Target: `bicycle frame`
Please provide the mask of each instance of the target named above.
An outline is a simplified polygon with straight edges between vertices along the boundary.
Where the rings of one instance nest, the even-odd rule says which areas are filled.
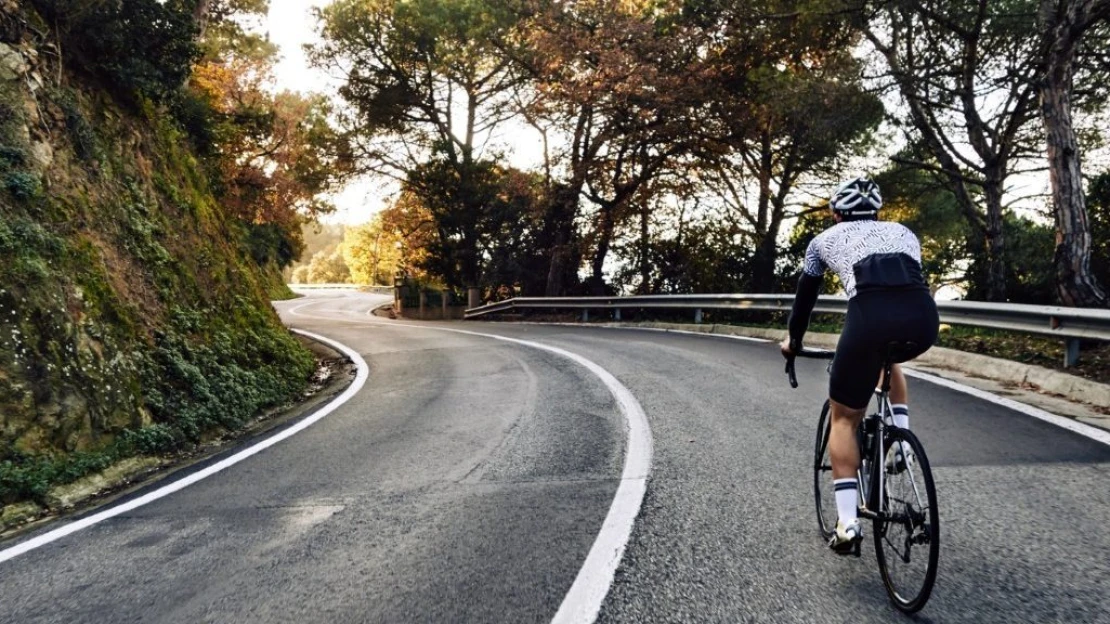
[[[860,466],[857,472],[857,478],[863,502],[859,511],[860,517],[889,523],[900,519],[891,516],[880,494],[885,491],[885,460],[887,448],[886,427],[893,427],[893,413],[889,398],[890,386],[893,364],[887,361],[884,365],[883,383],[881,389],[876,391],[878,402],[878,412],[865,415],[860,425],[864,439],[860,439]],[[912,473],[908,475],[918,505],[922,503],[920,490]]]
[[[936,580],[939,540],[935,486],[924,449],[915,435],[896,426],[890,397],[891,381],[897,354],[914,351],[912,343],[891,343],[884,358],[882,386],[874,391],[877,410],[863,416],[858,424],[855,435],[860,460],[855,474],[859,495],[858,518],[873,521],[875,546],[881,576],[889,597],[900,610],[907,613],[918,612],[928,599]],[[830,399],[823,407],[815,444],[814,465],[814,491],[819,528],[823,539],[828,540],[836,533],[829,521],[835,521],[835,510],[829,508],[832,502],[828,471],[832,470],[829,448],[832,418]],[[910,548],[916,546],[925,546],[924,575],[909,595],[904,590],[900,563],[911,564]],[[793,387],[797,387],[794,356],[833,360],[835,352],[804,350],[787,354],[786,371]],[[888,471],[887,458],[894,444],[902,445],[889,457],[896,464]],[[850,553],[839,549],[840,554],[861,555],[858,541]],[[920,564],[920,554],[913,561]]]

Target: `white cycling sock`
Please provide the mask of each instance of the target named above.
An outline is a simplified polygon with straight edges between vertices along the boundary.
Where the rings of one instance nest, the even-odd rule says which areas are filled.
[[[895,426],[904,429],[909,429],[909,414],[908,405],[904,404],[892,404],[891,409],[893,416],[893,422]]]
[[[840,523],[844,525],[857,518],[858,494],[858,484],[855,478],[834,479],[834,489]]]

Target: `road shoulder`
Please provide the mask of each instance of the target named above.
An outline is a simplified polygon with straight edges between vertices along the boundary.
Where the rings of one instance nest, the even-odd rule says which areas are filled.
[[[60,519],[86,514],[108,506],[166,479],[236,450],[281,428],[292,424],[313,413],[341,394],[355,379],[356,367],[348,358],[331,347],[310,338],[298,335],[298,340],[313,353],[317,360],[317,370],[304,394],[303,401],[269,410],[259,415],[242,429],[225,433],[186,453],[169,457],[138,456],[126,459],[101,472],[80,479],[76,482],[52,488],[45,498],[46,505],[28,502],[5,506],[0,517],[0,545]]]
[[[940,347],[935,347],[912,363],[912,368],[958,383],[997,395],[1105,430],[1110,430],[1110,386],[1047,368]],[[776,342],[781,341],[786,335],[784,330],[717,324],[687,324],[652,322],[637,323],[607,322],[589,325],[604,327],[688,332],[722,336],[756,338]],[[810,333],[806,335],[807,345],[835,349],[839,334]],[[581,323],[555,323],[580,327]]]

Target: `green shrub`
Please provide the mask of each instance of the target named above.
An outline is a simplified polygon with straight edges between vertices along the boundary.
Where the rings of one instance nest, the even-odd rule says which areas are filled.
[[[75,97],[71,93],[61,91],[56,93],[54,99],[62,110],[65,117],[66,128],[75,153],[81,161],[92,162],[99,160],[99,151],[95,131],[82,112]]]
[[[11,171],[4,175],[4,186],[12,196],[17,200],[26,202],[37,197],[41,191],[38,177],[30,173],[23,171]]]
[[[92,3],[75,0],[32,0],[31,4],[39,11],[47,23],[56,25],[64,49],[68,50],[66,58],[109,82],[120,95],[147,98],[158,103],[167,102],[180,90],[201,52],[195,40],[197,31],[192,15],[193,5],[189,0],[122,0]]]
[[[166,424],[157,423],[138,430],[126,430],[120,438],[121,442],[128,451],[145,455],[160,455],[180,450],[187,445],[187,441],[180,430]]]
[[[0,165],[7,169],[22,166],[26,163],[26,154],[24,150],[16,147],[5,145],[0,145]]]

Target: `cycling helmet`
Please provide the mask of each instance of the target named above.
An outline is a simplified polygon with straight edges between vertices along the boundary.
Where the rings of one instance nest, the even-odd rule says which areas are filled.
[[[830,200],[830,207],[837,213],[845,217],[858,217],[875,216],[882,205],[882,198],[877,184],[866,178],[861,177],[844,183],[834,192]]]

